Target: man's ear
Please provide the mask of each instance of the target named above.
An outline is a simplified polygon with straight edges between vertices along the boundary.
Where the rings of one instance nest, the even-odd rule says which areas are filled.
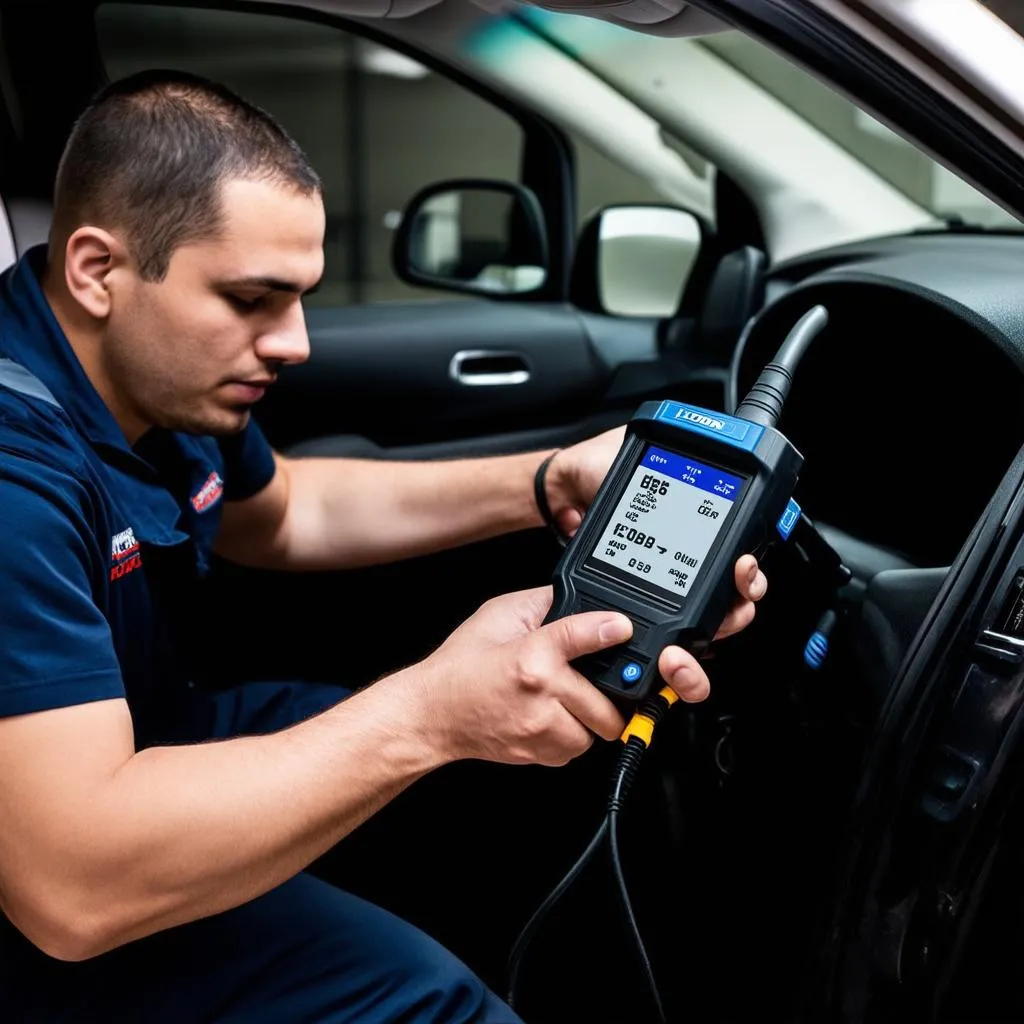
[[[89,226],[83,226],[74,231],[67,240],[65,251],[65,280],[69,293],[88,314],[97,319],[104,319],[109,315],[111,307],[111,289],[115,279],[131,266],[128,254],[123,244],[112,234],[100,228]]]

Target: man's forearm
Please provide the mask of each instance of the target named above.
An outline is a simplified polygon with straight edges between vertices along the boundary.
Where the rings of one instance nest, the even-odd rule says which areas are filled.
[[[541,524],[533,493],[533,477],[545,452],[532,452],[501,457],[433,462],[396,462],[368,460],[311,459],[289,460],[284,465],[289,478],[288,520],[277,547],[284,565],[291,569],[344,568],[384,563],[444,549]]]
[[[294,875],[405,788],[445,760],[411,715],[407,688],[398,675],[382,681],[316,717],[276,734],[185,746],[149,748],[134,755],[92,794],[88,805],[77,808],[77,818],[60,822],[67,843],[50,883],[49,899],[67,903],[61,913],[73,919],[78,950],[71,950],[70,958],[92,955],[156,931],[228,909],[265,892]]]

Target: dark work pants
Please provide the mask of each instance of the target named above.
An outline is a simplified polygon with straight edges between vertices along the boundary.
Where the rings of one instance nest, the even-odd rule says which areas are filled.
[[[80,963],[62,963],[41,954],[0,918],[0,1019],[6,1024],[75,1022],[197,1024],[201,1022],[258,1022],[262,1024],[341,1024],[350,1022],[420,1024],[518,1024],[519,1018],[450,953],[420,931],[387,912],[311,876],[301,874],[272,891],[226,913],[173,928]],[[214,737],[269,732],[302,719],[339,700],[347,691],[323,685],[257,683],[210,697],[203,716],[213,718]]]

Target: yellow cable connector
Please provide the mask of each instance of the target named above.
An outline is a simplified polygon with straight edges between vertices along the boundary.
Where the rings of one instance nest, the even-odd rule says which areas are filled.
[[[619,738],[625,744],[633,735],[639,738],[645,747],[649,747],[652,739],[656,721],[643,712],[636,712]],[[679,699],[678,693],[667,685],[659,692],[658,697],[669,707]]]
[[[638,713],[633,716],[620,738],[624,744],[633,736],[637,736],[643,743],[645,747],[649,747],[653,734],[655,722],[645,715]]]
[[[679,700],[679,695],[671,686],[666,686],[659,692],[658,696],[665,700],[669,707],[677,701]]]

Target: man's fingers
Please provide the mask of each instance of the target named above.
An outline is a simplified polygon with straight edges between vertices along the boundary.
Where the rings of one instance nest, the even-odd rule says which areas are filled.
[[[627,616],[614,612],[589,612],[563,618],[544,627],[541,631],[556,647],[561,658],[569,662],[585,654],[591,653],[622,643],[632,637],[633,625]],[[559,673],[557,696],[565,710],[592,732],[608,740],[618,738],[625,726],[622,717],[610,700],[580,674],[566,665]]]
[[[746,628],[754,619],[756,610],[753,601],[740,599],[732,608],[723,621],[715,636],[715,641],[732,635]]]
[[[624,614],[612,612],[588,612],[562,618],[545,626],[540,632],[547,633],[568,662],[582,655],[595,652],[625,641],[632,637],[632,621]]]
[[[543,628],[567,661],[625,642],[632,636],[632,622],[624,615],[612,612],[590,612],[561,619]],[[735,565],[735,582],[740,598],[723,621],[715,639],[732,635],[747,627],[754,618],[756,601],[763,597],[767,589],[767,580],[753,555],[743,555]],[[567,691],[564,707],[595,733],[610,740],[621,733],[622,719],[611,703],[582,677],[576,676],[579,685]],[[659,659],[659,669],[662,676],[685,702],[700,702],[709,696],[710,684],[704,669],[692,655],[676,645],[663,649]]]
[[[522,620],[529,630],[535,629],[540,626],[551,607],[553,596],[553,588],[549,585],[521,591],[516,599],[521,605]]]
[[[664,649],[659,659],[659,669],[664,679],[676,692],[683,701],[694,703],[706,699],[710,693],[710,684],[707,676],[700,664],[693,656],[678,646],[669,646]]]
[[[761,600],[767,589],[767,578],[760,570],[757,562],[753,555],[747,554],[740,557],[737,561],[735,569],[735,579],[736,589],[743,598],[753,601]]]
[[[571,507],[558,514],[558,524],[563,533],[570,538],[574,536],[582,523],[583,519],[583,513],[577,508]]]
[[[578,673],[572,671],[572,677],[559,697],[564,708],[592,732],[610,741],[619,737],[625,728],[625,721],[612,702],[584,677]]]
[[[760,569],[754,556],[747,554],[738,559],[735,568],[735,582],[739,597],[717,631],[714,639],[719,640],[739,632],[750,625],[755,615],[754,603],[762,598],[767,590],[767,578]]]

